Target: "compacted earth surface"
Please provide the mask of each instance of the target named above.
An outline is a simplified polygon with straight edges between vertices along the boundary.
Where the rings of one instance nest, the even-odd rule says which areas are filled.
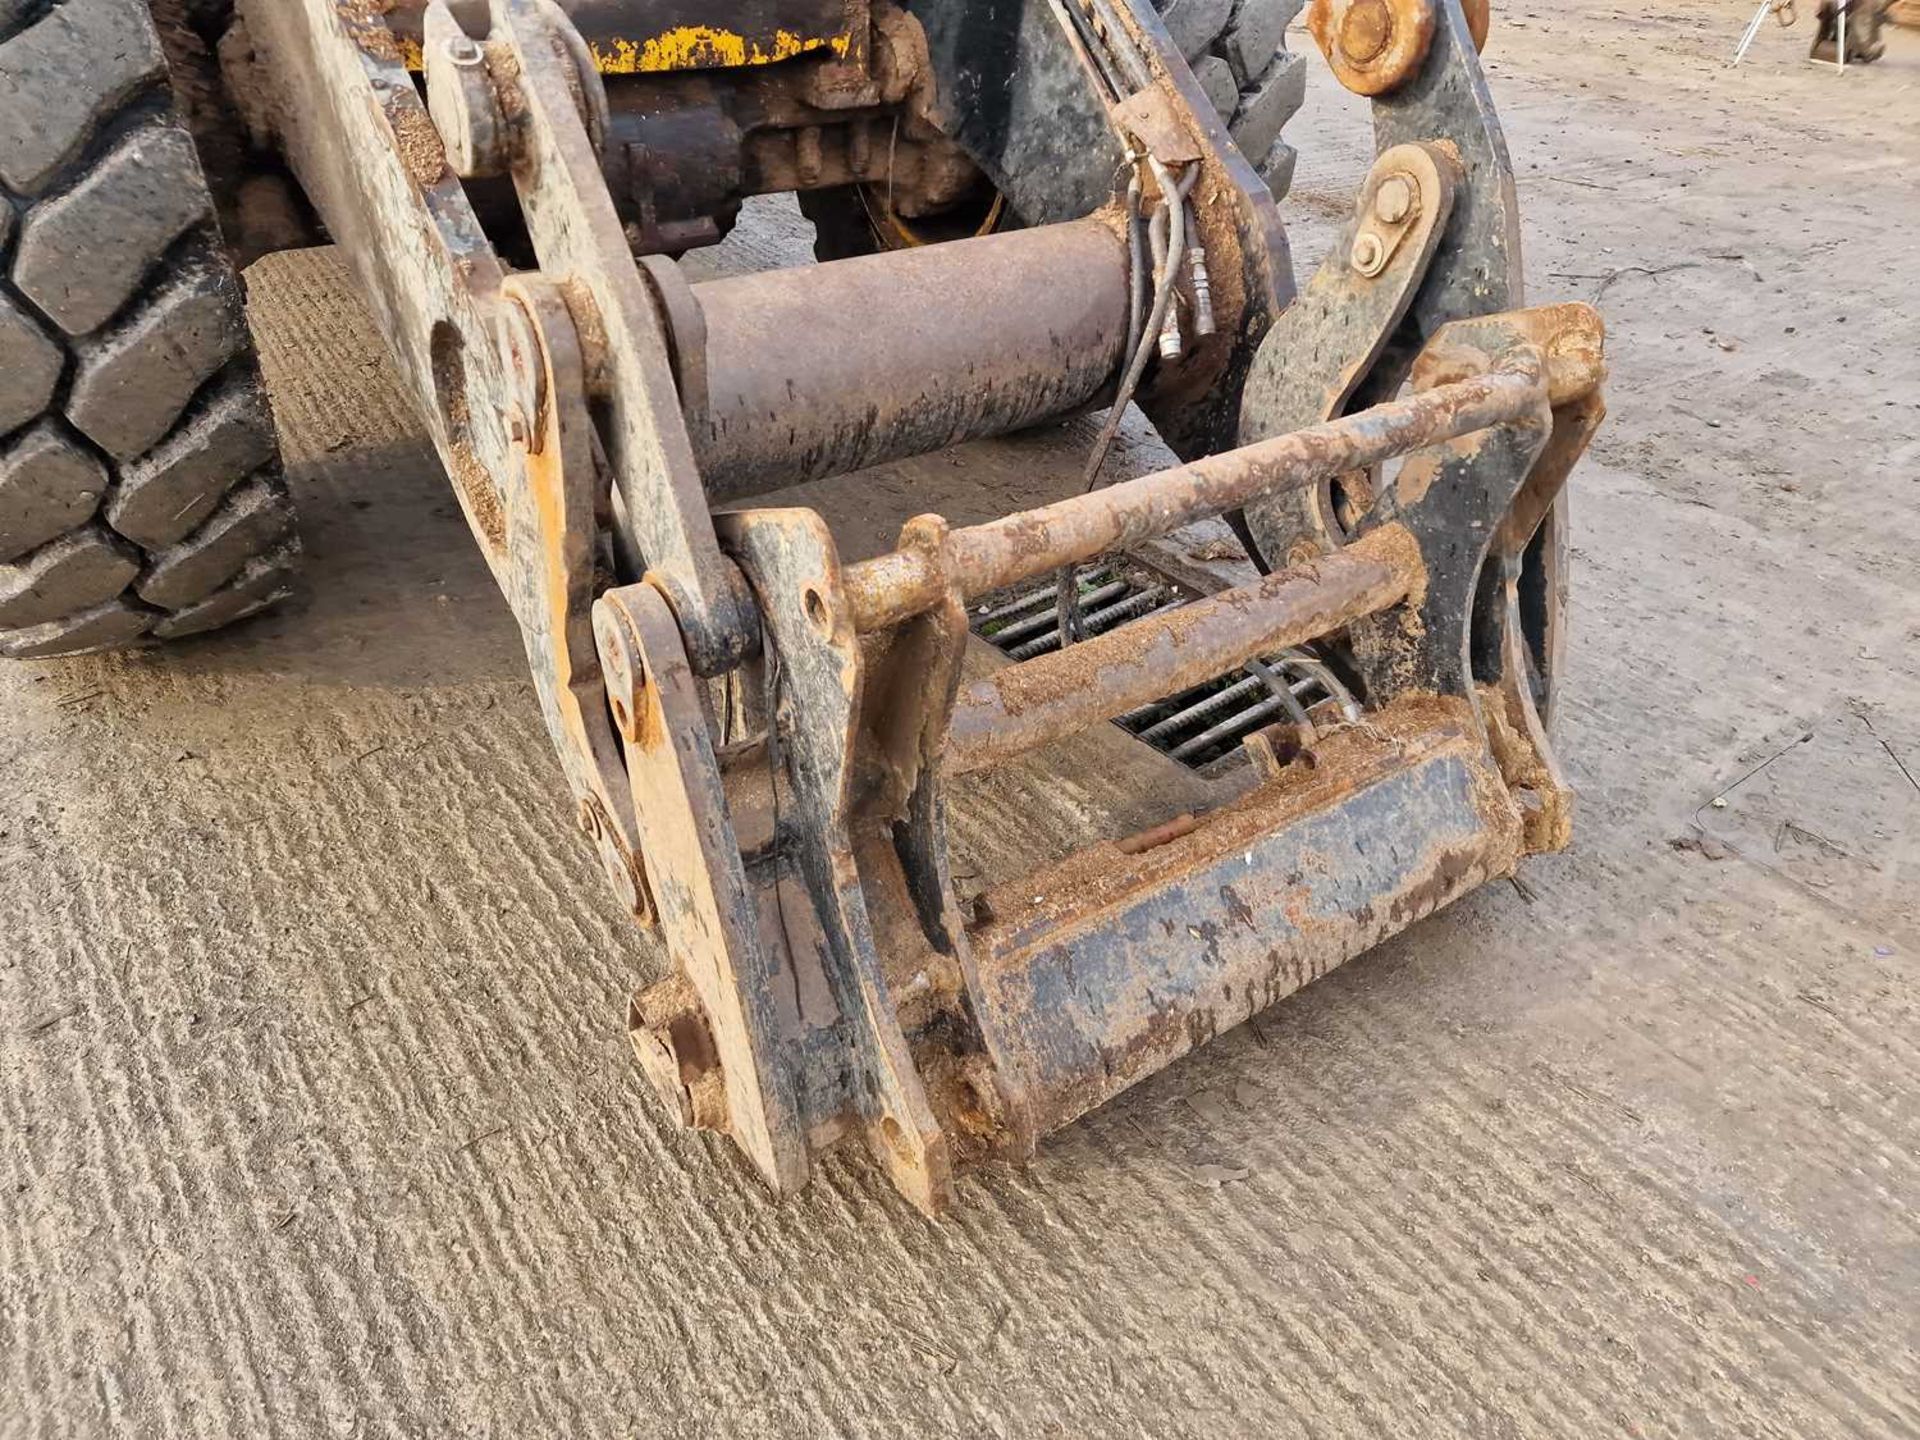
[[[1920,33],[1899,32],[1885,61],[1841,75],[1805,62],[1808,20],[1724,67],[1752,7],[1741,0],[1498,5],[1489,64],[1520,174],[1532,296],[1596,301],[1612,326],[1611,420],[1573,486],[1577,590],[1558,744],[1582,795],[1576,842],[1356,961],[1056,1138],[1031,1168],[970,1177],[952,1219],[922,1220],[861,1160],[831,1160],[797,1201],[771,1204],[726,1146],[672,1127],[628,1057],[624,1002],[664,961],[622,922],[577,838],[507,614],[333,255],[277,256],[254,270],[252,296],[311,556],[299,598],[238,632],[155,652],[0,671],[0,1435],[1353,1435],[1898,1436],[1918,1433],[1920,804]],[[978,517],[1073,476],[1091,432],[1084,421],[870,476],[874,507]],[[1306,272],[1369,158],[1363,116],[1316,64],[1288,219]],[[706,267],[802,260],[807,231],[786,207],[762,206]],[[1153,437],[1134,428],[1121,463],[1156,464]]]

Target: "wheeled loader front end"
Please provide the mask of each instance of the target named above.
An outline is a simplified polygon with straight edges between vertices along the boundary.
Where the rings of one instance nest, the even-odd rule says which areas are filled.
[[[1196,61],[1179,34],[1202,6],[1123,0],[242,0],[219,48],[224,90],[256,156],[275,156],[355,270],[517,622],[578,823],[635,923],[657,930],[672,971],[634,996],[628,1023],[643,1069],[682,1122],[728,1135],[777,1194],[804,1187],[816,1155],[858,1139],[915,1205],[938,1212],[966,1165],[1031,1156],[1039,1139],[1354,955],[1569,837],[1571,798],[1546,738],[1563,645],[1566,479],[1602,419],[1603,331],[1585,305],[1524,306],[1513,173],[1477,56],[1488,17],[1460,0],[1313,0],[1307,25],[1341,84],[1371,97],[1378,153],[1326,262],[1299,292],[1268,177],[1287,148],[1263,127],[1300,57],[1271,58],[1294,6],[1213,6],[1237,26]],[[1109,412],[1082,485],[977,525],[922,514],[882,554],[842,554],[831,515],[759,497],[1079,413]],[[691,283],[676,257],[723,237],[749,195],[794,191],[819,227],[825,264]],[[1108,484],[1100,461],[1126,404],[1137,401],[1181,463]],[[1273,27],[1260,61],[1233,58],[1258,24]],[[1223,516],[1240,546],[1190,541]],[[1225,105],[1206,74],[1247,82]]]

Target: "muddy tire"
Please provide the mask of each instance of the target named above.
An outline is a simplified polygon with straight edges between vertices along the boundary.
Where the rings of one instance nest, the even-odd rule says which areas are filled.
[[[258,612],[287,595],[299,551],[272,420],[246,323],[240,285],[221,241],[205,174],[169,76],[166,53],[144,0],[0,0],[0,655],[25,658],[75,654],[203,632]]]
[[[1305,0],[1155,0],[1155,8],[1244,155],[1254,164],[1277,200],[1287,196],[1298,154],[1282,137],[1282,131],[1304,102],[1306,77],[1305,58],[1286,49],[1287,29]],[[800,193],[799,208],[815,229],[815,255],[821,261],[847,258],[919,242],[896,235],[897,224],[856,184]],[[933,239],[947,239],[1006,227],[1014,218],[1000,213],[990,186]]]

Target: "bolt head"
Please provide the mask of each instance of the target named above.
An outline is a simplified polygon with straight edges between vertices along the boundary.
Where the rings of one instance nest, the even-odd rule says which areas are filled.
[[[1378,58],[1387,48],[1394,34],[1394,14],[1386,0],[1353,0],[1342,17],[1339,38],[1340,49],[1352,63],[1363,66]]]
[[[1362,232],[1353,242],[1350,257],[1353,267],[1363,275],[1371,278],[1384,269],[1387,257],[1385,247],[1379,236],[1370,232]]]
[[[616,615],[604,603],[596,607],[594,618],[595,639],[605,678],[610,689],[621,693],[632,687],[632,657],[624,629]]]
[[[1375,214],[1383,223],[1397,225],[1403,222],[1412,214],[1415,195],[1413,187],[1404,176],[1392,175],[1382,180],[1376,191],[1374,203]]]
[[[464,68],[478,67],[484,63],[484,51],[478,43],[464,34],[448,37],[443,48],[447,59],[455,65]]]

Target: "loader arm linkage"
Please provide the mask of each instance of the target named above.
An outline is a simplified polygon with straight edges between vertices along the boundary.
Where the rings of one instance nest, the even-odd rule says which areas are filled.
[[[1558,661],[1564,482],[1601,419],[1602,329],[1584,305],[1522,309],[1513,178],[1460,0],[1315,0],[1311,22],[1343,82],[1374,96],[1379,152],[1339,246],[1298,296],[1272,199],[1231,143],[1145,0],[797,5],[858,23],[787,53],[692,47],[685,68],[753,69],[757,95],[805,94],[789,143],[802,170],[881,176],[886,159],[862,138],[887,121],[963,150],[1031,228],[789,271],[690,285],[655,242],[696,232],[624,213],[611,191],[640,161],[608,157],[621,124],[657,125],[646,74],[677,52],[620,48],[644,30],[648,0],[240,1],[281,147],[360,277],[518,625],[581,823],[635,920],[658,927],[675,970],[634,998],[629,1028],[645,1070],[683,1121],[729,1134],[776,1193],[804,1185],[814,1155],[857,1134],[908,1198],[938,1211],[966,1163],[1032,1154],[1037,1139],[1369,946],[1567,838],[1570,801],[1545,737]],[[1312,646],[1362,708],[1254,733],[1209,802],[960,899],[952,875],[951,804],[972,783],[1155,702],[1295,646]],[[923,515],[889,553],[847,564],[814,510],[727,508],[760,493],[1112,403],[1149,354],[1134,240],[1151,214],[1192,260],[1137,398],[1185,464],[964,529]],[[1225,514],[1261,568],[1179,605],[1020,663],[982,663],[969,604]],[[538,267],[509,273],[462,180],[509,176]],[[653,150],[650,195],[674,158]]]

